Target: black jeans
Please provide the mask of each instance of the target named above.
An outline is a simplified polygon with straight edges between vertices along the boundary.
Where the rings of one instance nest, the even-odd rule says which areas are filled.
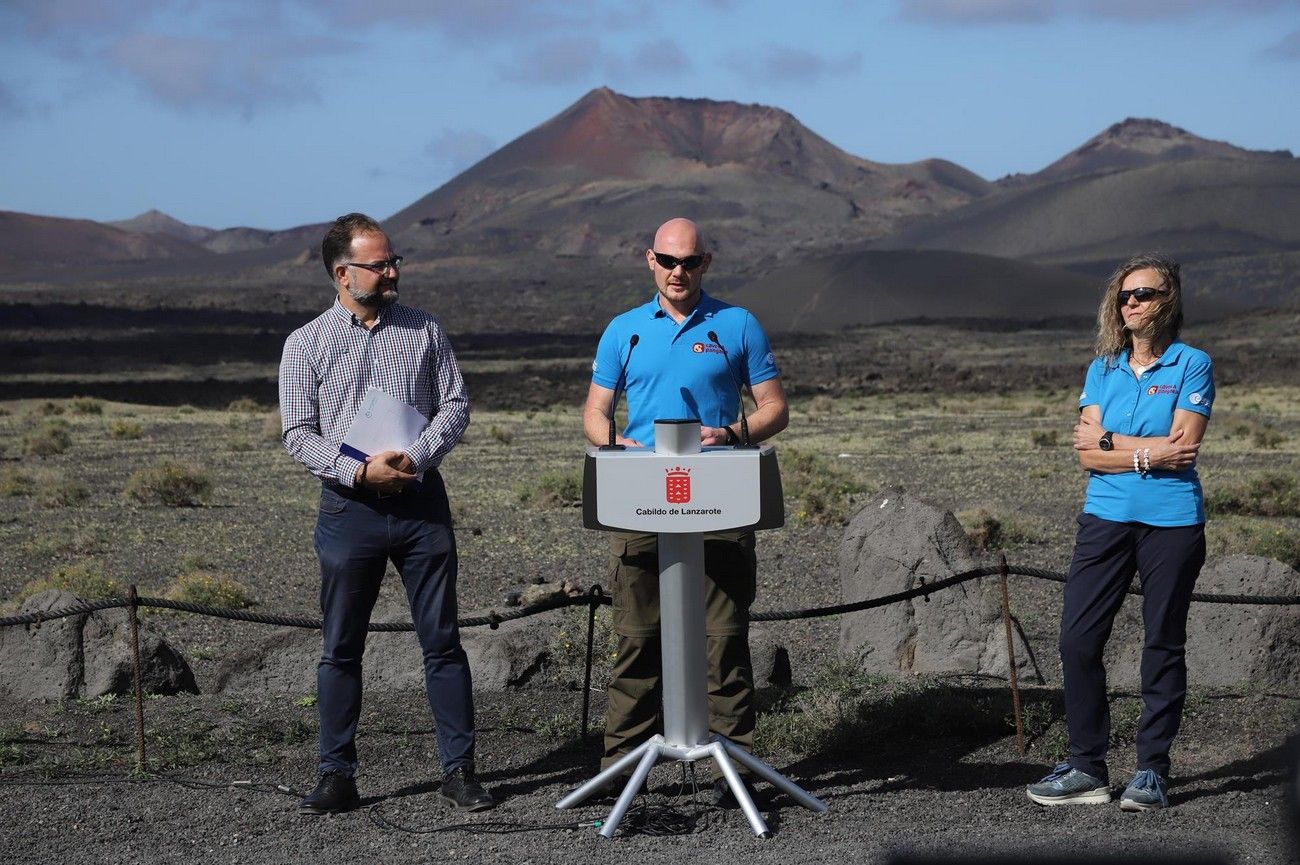
[[[1103,654],[1116,615],[1135,572],[1140,573],[1145,637],[1141,666],[1143,709],[1137,733],[1137,769],[1152,769],[1167,778],[1170,766],[1169,750],[1180,725],[1187,685],[1185,657],[1186,625],[1193,588],[1206,556],[1204,525],[1156,527],[1138,523],[1117,523],[1082,513],[1065,590],[1060,639],[1070,756],[1069,763],[1075,768],[1107,781],[1109,777],[1105,761],[1110,737],[1110,719]]]
[[[363,491],[323,489],[315,539],[322,575],[320,602],[324,620],[322,656],[318,668],[317,698],[320,721],[320,771],[355,772],[357,759],[354,739],[362,701],[362,660],[369,621],[388,562],[391,558],[402,578],[422,652],[428,700],[435,720],[439,753],[445,771],[472,764],[474,752],[474,718],[470,670],[457,627],[456,583],[458,560],[445,488],[437,472],[429,471],[420,490],[408,490],[396,496],[378,498]]]

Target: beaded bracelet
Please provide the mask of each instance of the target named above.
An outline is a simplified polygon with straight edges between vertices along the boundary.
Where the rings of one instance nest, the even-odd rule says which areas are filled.
[[[1135,449],[1132,456],[1134,472],[1141,474],[1140,461],[1140,449]]]
[[[1150,449],[1146,447],[1143,451],[1143,475],[1150,473],[1151,468],[1150,461]]]

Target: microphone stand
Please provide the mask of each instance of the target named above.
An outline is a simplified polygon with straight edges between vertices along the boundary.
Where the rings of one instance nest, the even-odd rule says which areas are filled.
[[[625,390],[624,385],[627,370],[633,351],[639,340],[639,334],[633,334],[629,340],[629,351],[620,371],[619,377],[616,381],[616,385],[610,411],[607,444],[600,447],[601,451],[625,450],[626,446],[616,443],[617,438],[616,425],[616,412],[621,389]]]
[[[756,449],[759,447],[751,443],[749,430],[744,402],[742,385],[732,366],[728,352],[719,340],[715,331],[710,330],[707,334],[709,340],[723,352],[727,368],[738,394],[741,429],[740,443],[731,447],[735,449]]]

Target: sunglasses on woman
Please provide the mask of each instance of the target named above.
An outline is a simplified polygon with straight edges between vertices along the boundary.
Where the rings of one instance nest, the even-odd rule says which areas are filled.
[[[1151,300],[1157,296],[1167,294],[1167,291],[1149,287],[1141,287],[1131,290],[1120,290],[1117,295],[1119,305],[1127,304],[1130,298],[1134,298],[1140,302],[1145,302]]]

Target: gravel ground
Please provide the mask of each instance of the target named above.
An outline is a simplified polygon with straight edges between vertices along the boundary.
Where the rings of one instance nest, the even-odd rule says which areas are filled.
[[[595,772],[597,747],[549,738],[528,723],[539,710],[578,711],[573,692],[491,695],[480,700],[480,770],[501,806],[474,816],[456,815],[437,798],[433,736],[419,695],[372,695],[359,735],[363,811],[310,819],[296,815],[294,796],[226,786],[236,781],[304,788],[312,773],[310,728],[303,739],[167,773],[177,781],[116,782],[6,771],[0,778],[4,820],[0,827],[0,862],[169,862],[193,859],[235,863],[407,860],[678,862],[685,856],[713,862],[885,862],[892,850],[949,856],[1015,851],[1046,861],[1050,855],[1154,851],[1169,856],[1221,853],[1227,862],[1288,862],[1294,853],[1283,830],[1281,753],[1267,744],[1280,715],[1277,698],[1243,698],[1191,721],[1179,751],[1173,807],[1160,813],[1125,814],[1116,805],[1044,809],[1027,802],[1020,788],[1043,771],[1042,759],[1018,756],[1012,739],[959,737],[924,740],[890,737],[838,753],[781,764],[780,769],[830,805],[827,814],[810,813],[782,796],[768,797],[764,808],[773,838],[756,839],[738,811],[711,810],[678,793],[682,769],[669,764],[656,768],[645,804],[670,834],[652,834],[633,812],[613,842],[598,836],[596,828],[559,825],[603,819],[608,806],[556,811],[554,802]],[[270,698],[222,706],[217,697],[191,697],[149,707],[154,727],[183,728],[198,716],[219,718],[231,713],[292,727],[295,714],[310,719],[310,711]],[[131,750],[131,708],[120,705],[86,711],[26,706],[29,724],[60,724],[67,740],[94,735],[97,728],[123,728],[122,749]],[[1115,775],[1133,763],[1131,747],[1114,752]],[[675,828],[663,822],[668,807],[678,815]]]
[[[362,724],[362,794],[380,810],[312,820],[297,817],[292,796],[226,787],[238,779],[303,788],[312,777],[316,718],[300,695],[205,695],[149,700],[147,729],[155,765],[169,773],[219,786],[88,781],[79,772],[122,779],[130,768],[134,714],[122,701],[0,705],[0,862],[150,862],[202,858],[217,862],[356,861],[384,858],[545,862],[590,858],[612,861],[883,861],[896,849],[948,854],[1009,850],[1052,854],[1144,849],[1175,855],[1222,851],[1236,862],[1287,862],[1280,807],[1282,747],[1298,721],[1295,695],[1200,694],[1178,743],[1173,809],[1131,816],[1112,808],[1039,809],[1025,801],[1021,787],[1040,776],[1059,750],[1060,719],[1039,717],[1027,757],[986,724],[921,736],[864,734],[839,750],[773,754],[773,762],[832,806],[816,816],[778,797],[768,814],[774,838],[757,841],[737,812],[708,812],[679,836],[652,836],[630,819],[612,844],[588,827],[501,835],[452,830],[414,835],[376,824],[377,815],[412,829],[433,830],[461,821],[438,802],[431,722],[418,694],[372,694]],[[139,583],[142,594],[164,594],[178,575],[201,568],[240,580],[262,612],[313,612],[318,580],[310,537],[317,486],[277,448],[275,424],[265,414],[105,404],[101,414],[62,413],[72,441],[65,454],[17,460],[0,469],[0,597],[12,598],[27,584],[70,564],[92,564],[120,584]],[[1025,391],[904,393],[801,399],[779,449],[815,455],[813,477],[801,484],[787,476],[789,526],[761,537],[759,609],[784,609],[838,602],[839,522],[809,517],[805,486],[832,492],[843,517],[869,491],[898,486],[957,512],[983,507],[1014,529],[1006,544],[1012,563],[1064,568],[1083,485],[1068,448],[1075,387],[1027,378]],[[604,541],[581,527],[576,509],[525,506],[520,495],[576,470],[578,411],[558,407],[533,411],[478,410],[467,440],[444,465],[457,519],[463,611],[500,605],[503,594],[539,579],[567,579],[584,586],[604,580]],[[480,695],[480,769],[503,805],[468,822],[530,824],[600,819],[598,808],[556,812],[552,803],[595,771],[596,750],[571,741],[578,697],[570,690]],[[1207,487],[1264,471],[1300,472],[1300,390],[1269,375],[1222,389],[1202,462]],[[124,502],[125,478],[138,467],[195,453],[214,486],[206,508],[169,508]],[[194,617],[155,615],[148,619],[188,656],[205,691],[226,652],[267,634],[266,628]],[[838,622],[824,619],[773,625],[792,653],[797,681],[805,681],[837,654]],[[1020,578],[1013,582],[1013,607],[1041,658],[1050,656],[1060,587]],[[1267,525],[1271,537],[1296,537],[1300,518],[1211,521],[1211,552],[1239,551],[1260,538],[1245,529]],[[14,444],[46,422],[40,401],[0,406],[0,439]],[[657,769],[652,803],[694,813],[689,803],[668,797],[678,786],[675,766]],[[1117,783],[1133,770],[1132,747],[1118,745],[1112,766]],[[979,374],[1008,361],[996,352],[1003,335],[990,333]],[[386,582],[380,608],[401,609],[396,579]],[[53,502],[47,493],[77,485],[86,492],[69,503]],[[139,438],[110,435],[116,421],[139,423]],[[1029,696],[1041,708],[1060,704],[1050,687]],[[915,351],[890,375],[905,383]]]

